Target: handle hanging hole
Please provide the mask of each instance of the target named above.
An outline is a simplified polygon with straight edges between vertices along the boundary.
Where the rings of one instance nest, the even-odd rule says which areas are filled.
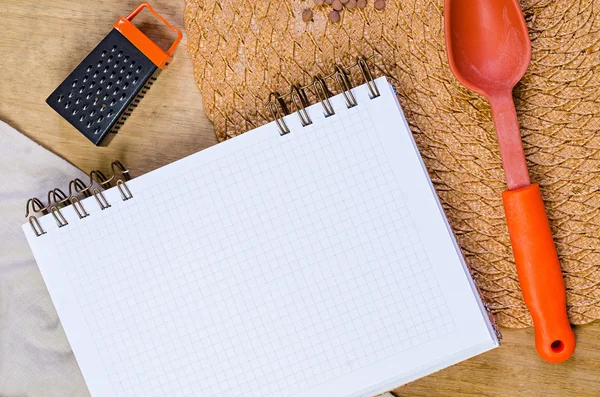
[[[560,353],[564,350],[565,346],[563,342],[560,340],[555,340],[551,345],[551,350],[555,353]]]

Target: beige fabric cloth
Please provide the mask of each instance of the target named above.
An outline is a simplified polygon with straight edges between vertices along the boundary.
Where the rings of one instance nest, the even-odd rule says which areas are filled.
[[[51,188],[64,186],[65,182],[77,177],[85,178],[84,174],[73,166],[35,143],[4,123],[0,121],[0,169],[2,173],[2,182],[0,186],[0,284],[0,397],[85,397],[89,394],[42,278],[24,235],[21,226],[25,221],[25,202],[30,196],[43,197]]]
[[[329,74],[335,63],[349,64],[358,55],[375,55],[372,65],[376,76],[387,75],[393,80],[415,138],[455,234],[485,298],[501,325],[513,327],[531,326],[531,319],[522,299],[503,213],[501,194],[506,187],[488,104],[484,99],[461,86],[450,73],[446,58],[443,25],[443,0],[388,0],[384,11],[375,11],[372,0],[364,10],[343,11],[341,23],[331,24],[327,18],[328,7],[314,8],[314,22],[304,23],[301,10],[314,5],[308,0],[224,1],[186,0],[185,25],[188,35],[188,50],[194,64],[196,81],[200,89],[207,114],[214,122],[218,138],[224,140],[267,122],[272,117],[264,106],[271,91],[288,92],[292,83],[307,84],[315,74]],[[586,323],[600,317],[600,113],[600,45],[600,0],[521,0],[533,47],[532,64],[514,93],[532,180],[540,183],[565,276],[569,316],[573,323]],[[355,84],[362,82],[358,73],[351,77]],[[340,92],[332,83],[331,91]]]

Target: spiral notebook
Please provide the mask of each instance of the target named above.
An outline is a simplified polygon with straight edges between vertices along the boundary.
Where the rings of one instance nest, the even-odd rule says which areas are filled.
[[[34,214],[23,228],[92,396],[228,396],[326,397],[330,396],[373,396],[498,346],[498,339],[446,220],[395,95],[386,78],[379,78],[310,106],[300,106],[295,113],[129,181],[125,167],[115,162],[114,176],[91,175],[90,184],[73,180],[68,195],[50,191],[48,205],[33,199]],[[92,186],[93,181],[114,186],[103,191]]]

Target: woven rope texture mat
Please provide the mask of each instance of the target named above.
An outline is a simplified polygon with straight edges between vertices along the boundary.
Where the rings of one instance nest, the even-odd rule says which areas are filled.
[[[502,208],[501,196],[505,183],[489,107],[484,99],[459,85],[451,74],[447,64],[443,32],[443,0],[388,0],[385,10],[377,11],[370,0],[366,9],[343,10],[341,23],[330,23],[326,17],[331,7],[314,7],[311,0],[220,1],[186,0],[185,24],[189,38],[188,50],[195,66],[195,77],[202,94],[206,112],[213,121],[219,139],[224,140],[271,120],[265,104],[271,91],[288,92],[292,83],[307,84],[315,74],[328,75],[336,63],[349,64],[359,55],[376,55],[370,62],[375,76],[388,75],[396,87],[411,128],[455,234],[486,300],[501,325],[512,327],[531,326],[531,321],[520,292]],[[600,0],[522,0],[522,5],[532,40],[533,56],[528,72],[514,93],[532,180],[540,183],[563,267],[568,293],[568,312],[572,323],[586,323],[600,317],[600,113]],[[301,14],[305,8],[314,8],[313,22],[303,22]],[[359,85],[358,74],[352,80]]]

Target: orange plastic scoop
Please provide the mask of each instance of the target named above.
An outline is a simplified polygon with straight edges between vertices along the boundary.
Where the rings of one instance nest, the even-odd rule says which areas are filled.
[[[575,338],[566,315],[566,293],[560,265],[538,184],[530,183],[512,92],[514,86],[524,75],[531,58],[531,45],[523,15],[517,0],[445,0],[445,35],[450,68],[458,80],[468,88],[485,96],[490,102],[508,188],[503,194],[505,212],[519,278],[525,302],[531,313],[535,327],[537,351],[541,357],[550,362],[558,363],[568,359],[575,349]]]

